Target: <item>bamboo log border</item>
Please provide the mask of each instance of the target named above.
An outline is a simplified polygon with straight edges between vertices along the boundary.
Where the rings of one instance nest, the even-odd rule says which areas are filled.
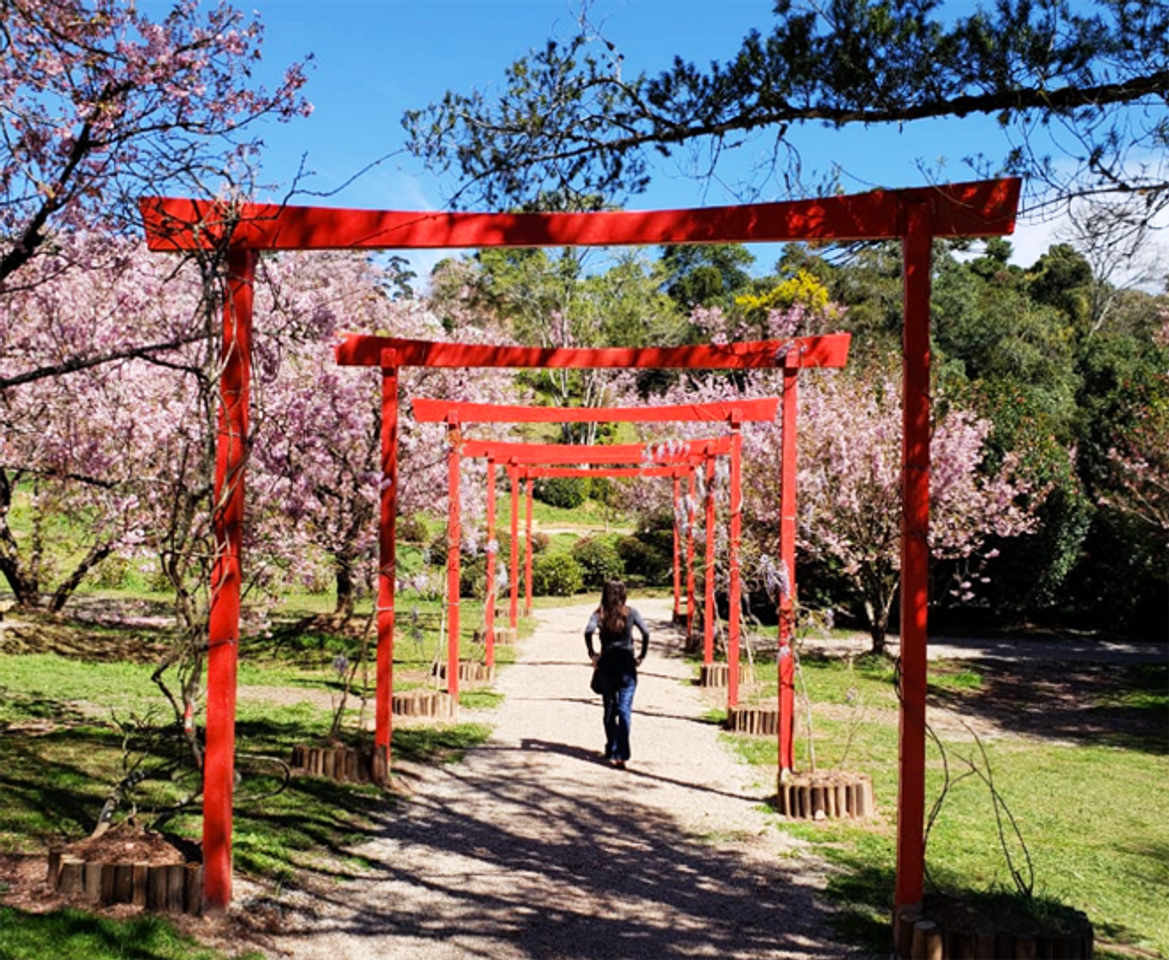
[[[778,707],[774,704],[749,704],[729,707],[727,713],[726,728],[733,732],[765,736],[776,736],[778,732]]]
[[[1037,932],[1012,933],[996,930],[989,922],[974,929],[967,925],[947,929],[941,921],[925,916],[917,908],[895,915],[893,930],[896,954],[901,960],[1035,960],[1040,957],[1055,960],[1094,960],[1094,930],[1085,916],[1086,931],[1078,934]]]
[[[373,779],[373,754],[371,750],[346,747],[315,747],[298,743],[293,748],[290,766],[312,776],[320,776],[339,782],[366,783]]]
[[[723,662],[715,662],[708,664],[702,664],[700,668],[699,686],[706,688],[724,688],[728,686],[729,680],[730,664]],[[739,667],[740,683],[750,683],[752,678],[748,663],[740,663]]]
[[[102,905],[129,903],[157,913],[201,915],[203,906],[203,867],[201,863],[150,864],[145,862],[91,861],[71,855],[62,848],[54,848],[49,851],[47,881],[50,889],[67,896],[77,896]]]
[[[448,693],[426,688],[417,688],[412,690],[393,694],[391,704],[392,713],[403,716],[450,718],[456,716],[456,705]]]
[[[871,778],[867,774],[833,770],[791,774],[782,778],[778,788],[777,805],[780,813],[794,819],[813,820],[864,819],[874,814],[876,810]]]
[[[458,666],[458,676],[460,681],[471,683],[492,683],[495,678],[495,666],[478,661],[466,660],[460,660]],[[432,675],[440,679],[445,679],[447,672],[447,663],[435,663],[432,668]]]

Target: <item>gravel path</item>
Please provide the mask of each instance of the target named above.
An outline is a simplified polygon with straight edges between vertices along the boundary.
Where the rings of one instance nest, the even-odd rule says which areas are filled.
[[[774,790],[759,771],[738,762],[718,740],[718,729],[700,718],[707,708],[678,655],[679,635],[669,624],[670,600],[638,601],[654,636],[635,699],[631,764],[623,773],[598,762],[602,737],[600,699],[590,693],[582,632],[590,607],[579,606],[539,612],[539,626],[516,665],[503,671],[496,685],[507,701],[490,715],[496,731],[487,745],[469,753],[465,761],[428,773],[416,791],[387,815],[383,831],[354,851],[375,865],[358,877],[314,890],[289,892],[281,900],[287,912],[274,944],[278,953],[305,960],[519,958],[658,960],[677,957],[762,958],[838,958],[850,955],[829,927],[830,909],[819,898],[826,867],[803,846],[769,827],[758,801]]]

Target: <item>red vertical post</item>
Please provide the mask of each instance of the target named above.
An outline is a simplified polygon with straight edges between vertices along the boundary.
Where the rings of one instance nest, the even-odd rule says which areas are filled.
[[[532,560],[533,554],[532,537],[533,479],[530,475],[527,479],[525,504],[526,508],[525,533],[525,595],[524,616],[530,616],[532,607]]]
[[[510,627],[514,634],[518,624],[518,605],[519,571],[518,563],[519,551],[518,521],[519,507],[519,471],[514,462],[508,465],[511,499],[510,530],[511,543],[510,548],[510,606],[509,611]]]
[[[901,668],[901,694],[895,914],[917,906],[922,900],[924,876],[924,840],[926,715],[930,431],[930,283],[932,228],[931,208],[923,202],[908,203],[903,244],[904,298],[901,582],[900,664]]]
[[[379,535],[379,561],[376,623],[377,629],[374,754],[372,767],[373,781],[383,785],[388,782],[391,758],[394,629],[395,625],[398,423],[398,371],[396,350],[383,350],[380,358],[382,378],[381,441],[381,473]]]
[[[456,706],[458,701],[460,559],[460,485],[461,431],[457,418],[448,419],[449,452],[448,457],[448,484],[449,490],[447,583],[448,599],[448,644],[447,689],[452,701],[452,706]]]
[[[784,372],[781,423],[781,472],[779,550],[781,562],[787,573],[787,591],[780,593],[778,615],[779,675],[778,705],[779,714],[778,735],[780,773],[794,769],[794,661],[791,643],[793,636],[796,588],[795,566],[797,458],[799,353],[794,348],[784,357]]]
[[[689,469],[686,508],[687,524],[686,547],[686,618],[687,650],[690,650],[689,641],[693,634],[695,619],[695,535],[697,485],[696,466]]]
[[[204,766],[204,905],[209,914],[225,912],[232,898],[232,837],[236,694],[240,606],[242,579],[241,553],[244,515],[244,480],[247,444],[254,282],[257,254],[248,248],[230,250],[227,260],[228,280],[224,309],[215,483],[214,534],[216,551],[211,580],[211,603],[208,640],[207,721]]]
[[[496,574],[495,570],[497,553],[496,533],[495,529],[496,493],[495,485],[496,467],[494,458],[487,458],[487,490],[486,494],[487,534],[486,556],[487,576],[485,603],[485,661],[488,668],[494,664],[494,622],[496,591]]]
[[[703,653],[703,662],[708,665],[713,662],[714,634],[714,625],[717,612],[715,602],[715,551],[716,541],[714,484],[715,474],[715,460],[713,456],[708,455],[705,462],[706,493],[705,532],[706,537],[704,581],[705,605]]]
[[[728,559],[729,579],[728,654],[728,708],[738,704],[740,660],[741,587],[740,583],[739,554],[741,535],[741,455],[742,443],[740,422],[736,418],[731,420],[732,434],[730,472],[730,527]]]
[[[681,578],[680,567],[680,478],[676,476],[673,479],[673,563],[673,622],[677,623],[680,617]]]

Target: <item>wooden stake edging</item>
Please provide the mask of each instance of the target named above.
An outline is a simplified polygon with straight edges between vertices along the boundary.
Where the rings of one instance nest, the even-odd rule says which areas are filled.
[[[871,778],[867,774],[834,770],[787,774],[782,777],[778,786],[777,807],[780,813],[793,819],[814,820],[841,819],[862,819],[876,812]]]
[[[895,955],[902,960],[1029,960],[1033,958],[1057,958],[1061,960],[1091,960],[1094,956],[1094,932],[1088,918],[1081,914],[1084,928],[1075,932],[1042,930],[1038,925],[1028,930],[1008,932],[994,927],[994,919],[942,909],[949,916],[935,915],[927,904],[926,910],[909,909],[895,910],[893,928]]]
[[[730,664],[723,662],[703,663],[700,667],[699,683],[700,687],[723,688],[728,686],[730,671]],[[739,663],[739,679],[741,683],[750,683],[752,679],[751,672],[748,664]]]
[[[47,883],[52,890],[67,896],[81,896],[90,901],[101,905],[132,904],[153,912],[180,913],[201,915],[203,911],[203,864],[194,862],[162,864],[116,861],[90,861],[55,850],[50,850]]]
[[[469,683],[492,683],[495,678],[495,667],[480,661],[460,660],[458,666],[458,676],[460,681],[465,681]],[[444,663],[435,663],[432,668],[432,675],[441,680],[446,678],[448,670],[448,665]]]

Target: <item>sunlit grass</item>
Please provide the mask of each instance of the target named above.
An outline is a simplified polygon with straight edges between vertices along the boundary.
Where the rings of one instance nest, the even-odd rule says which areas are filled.
[[[1084,911],[1095,925],[1098,941],[1111,941],[1169,956],[1169,915],[1163,907],[1169,885],[1169,797],[1161,786],[1169,782],[1169,757],[1164,749],[1141,749],[1138,737],[1126,748],[1111,742],[1073,744],[1012,736],[984,736],[985,763],[979,745],[968,736],[940,735],[952,782],[974,766],[988,774],[1018,824],[1027,852],[1008,828],[1004,836],[1016,868],[1029,856],[1034,868],[1036,910],[1053,901]],[[877,663],[805,660],[802,666],[811,700],[817,768],[842,767],[872,775],[879,815],[868,823],[781,824],[779,828],[815,843],[820,853],[844,869],[829,876],[829,893],[851,913],[844,927],[874,948],[887,944],[889,911],[893,893],[897,798],[898,718],[891,671]],[[931,881],[944,891],[1013,892],[1014,886],[1002,847],[991,792],[977,775],[952,783],[929,836],[927,866]],[[1133,671],[1131,692],[1103,699],[1114,706],[1157,707],[1149,723],[1164,725],[1165,667]],[[983,684],[976,664],[931,664],[931,690],[978,692]],[[775,739],[727,735],[748,762],[773,769],[778,761]],[[927,810],[941,793],[944,781],[943,755],[931,740],[927,774]],[[808,769],[811,762],[803,706],[797,703],[797,769]]]

